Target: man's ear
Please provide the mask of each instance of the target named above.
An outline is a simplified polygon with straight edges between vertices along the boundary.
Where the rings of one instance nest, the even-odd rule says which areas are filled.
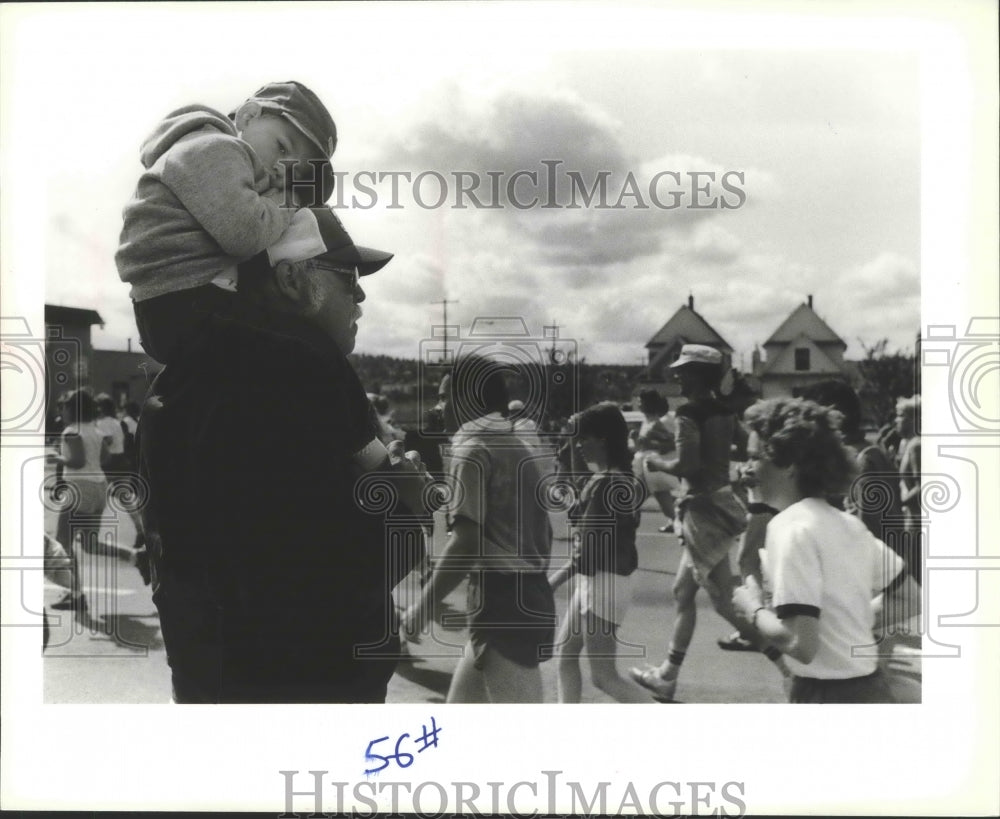
[[[256,101],[248,100],[237,109],[234,120],[235,126],[238,132],[242,132],[250,121],[260,116],[262,112],[262,108]]]
[[[286,261],[280,261],[274,268],[274,276],[276,285],[279,292],[285,299],[297,306],[309,305],[311,292],[309,279],[303,274],[302,266]]]

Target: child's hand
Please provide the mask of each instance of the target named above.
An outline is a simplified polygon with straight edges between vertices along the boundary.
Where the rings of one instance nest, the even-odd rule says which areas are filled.
[[[285,208],[293,208],[294,204],[291,199],[281,187],[271,187],[260,195],[273,201],[279,206]]]

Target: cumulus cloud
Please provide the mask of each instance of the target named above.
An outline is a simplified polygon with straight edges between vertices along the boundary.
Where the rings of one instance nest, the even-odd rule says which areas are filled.
[[[491,94],[469,93],[458,85],[452,85],[430,100],[414,122],[404,123],[397,136],[386,138],[373,160],[382,163],[448,174],[458,170],[515,172],[519,170],[543,170],[542,160],[562,161],[567,168],[591,172],[599,170],[620,171],[625,169],[628,160],[621,146],[621,126],[601,110],[567,91],[544,90],[536,93],[523,89],[501,89]]]
[[[916,335],[920,329],[920,272],[913,261],[897,253],[883,252],[869,261],[847,271],[837,277],[836,286],[830,288],[826,298],[840,319],[842,329],[837,330],[850,345],[850,352],[859,357],[862,353],[860,341],[870,345],[883,338],[888,338],[890,350],[912,349]]]
[[[434,259],[439,275],[415,271],[405,287],[376,289],[380,304],[368,310],[374,316],[420,302],[448,297],[458,302],[452,314],[467,322],[477,315],[516,314],[537,325],[559,318],[594,343],[635,337],[636,323],[655,332],[661,322],[656,302],[643,302],[629,281],[635,275],[653,274],[648,290],[656,295],[665,291],[663,277],[679,254],[716,267],[732,262],[741,252],[741,239],[721,227],[711,228],[719,209],[687,207],[723,196],[734,206],[742,203],[736,178],[728,178],[728,191],[719,184],[729,169],[693,152],[669,154],[641,161],[627,150],[628,132],[613,117],[570,92],[525,87],[470,94],[456,83],[425,109],[417,112],[378,147],[371,161],[380,166],[439,173],[454,190],[456,169],[476,174],[486,183],[489,173],[498,174],[497,192],[479,190],[480,198],[499,202],[500,208],[438,209],[403,208],[408,231],[417,223],[444,236]],[[507,181],[520,172],[516,185],[508,190]],[[516,206],[537,197],[530,209]],[[398,333],[405,322],[396,322],[391,333]]]
[[[440,97],[440,106],[430,105],[381,144],[371,161],[377,166],[404,169],[414,175],[430,172],[441,176],[423,177],[415,196],[425,204],[439,200],[443,181],[448,190],[444,205],[471,204],[471,197],[458,194],[459,187],[471,188],[478,201],[497,208],[481,210],[494,222],[503,223],[519,247],[534,243],[533,256],[552,266],[603,265],[655,254],[666,236],[709,220],[716,210],[689,206],[725,201],[735,208],[746,199],[739,194],[740,180],[728,176],[725,190],[721,179],[730,170],[701,156],[679,154],[644,161],[627,151],[628,130],[601,109],[564,90],[519,88],[472,94],[455,85]],[[692,179],[690,171],[704,174]]]

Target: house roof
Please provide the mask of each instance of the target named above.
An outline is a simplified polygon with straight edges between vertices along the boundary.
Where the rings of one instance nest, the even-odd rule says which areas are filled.
[[[834,361],[805,333],[801,333],[785,346],[774,356],[769,356],[767,361],[763,363],[757,375],[762,376],[789,375],[794,376],[811,375],[841,375],[845,373],[845,368]],[[805,371],[795,370],[795,351],[798,347],[810,350],[809,368]]]
[[[802,303],[790,314],[764,344],[765,347],[772,344],[788,344],[803,334],[811,340],[817,343],[837,343],[846,348],[846,344],[815,312],[808,304]]]
[[[645,345],[646,349],[666,345],[678,337],[683,338],[686,343],[697,343],[712,346],[725,353],[732,354],[733,349],[689,303],[681,306],[675,313]]]
[[[46,324],[61,325],[83,325],[90,326],[95,324],[104,325],[104,320],[95,310],[46,304],[44,304],[44,320]]]

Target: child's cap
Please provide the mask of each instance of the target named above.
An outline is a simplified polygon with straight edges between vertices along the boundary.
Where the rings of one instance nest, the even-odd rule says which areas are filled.
[[[294,262],[317,258],[329,263],[343,267],[348,273],[356,267],[360,276],[368,275],[379,270],[393,258],[393,254],[382,251],[356,245],[332,210],[328,207],[302,208],[296,211],[288,227],[279,239],[266,250],[272,267],[282,261]]]
[[[326,108],[315,93],[300,83],[293,81],[268,83],[249,99],[258,103],[262,109],[276,112],[287,119],[316,146],[322,156],[328,160],[334,155],[337,142],[337,132],[335,123]]]

